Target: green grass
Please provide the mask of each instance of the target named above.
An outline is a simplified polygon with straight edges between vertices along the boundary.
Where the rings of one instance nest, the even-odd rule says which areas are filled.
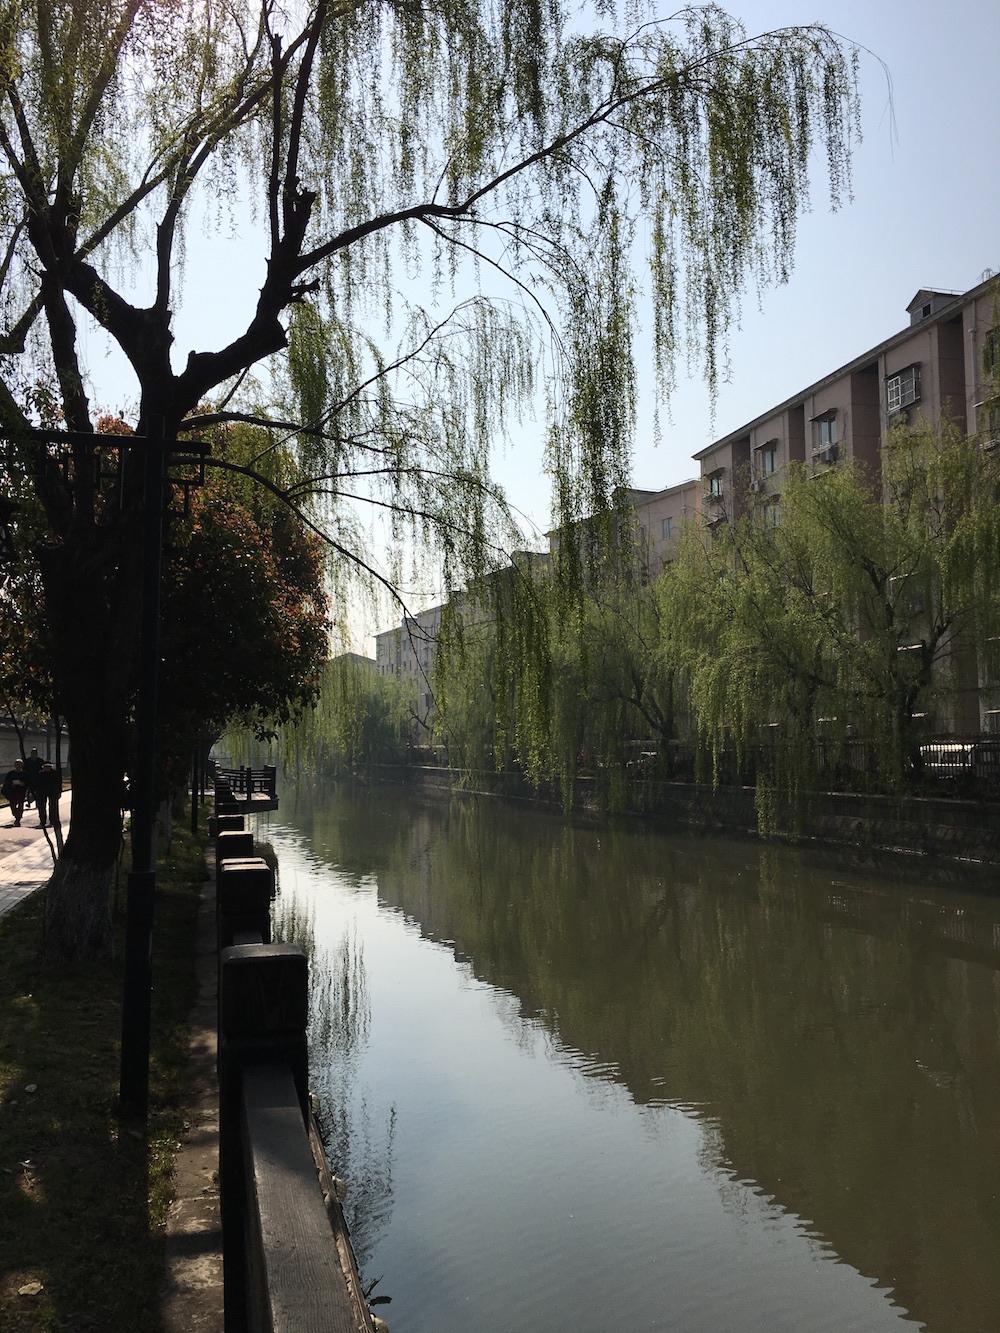
[[[154,1333],[160,1326],[159,1304],[163,1270],[162,1228],[170,1198],[171,1169],[180,1129],[188,1018],[196,993],[194,948],[200,887],[205,877],[203,842],[175,830],[172,855],[158,866],[155,940],[149,1119],[144,1129],[117,1119],[122,979],[120,926],[115,962],[99,966],[55,967],[41,960],[42,895],[36,894],[0,922],[0,1333],[32,1333],[36,1330],[65,1329],[80,1333]]]

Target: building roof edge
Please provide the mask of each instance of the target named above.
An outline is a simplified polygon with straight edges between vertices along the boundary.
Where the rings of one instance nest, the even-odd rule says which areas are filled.
[[[850,373],[913,335],[915,329],[946,322],[953,317],[959,307],[985,294],[1000,278],[994,275],[955,297],[938,311],[922,320],[918,325],[909,325],[781,402],[767,409],[749,422],[713,441],[691,456],[696,462],[719,447],[742,439],[763,422],[791,407],[801,404],[804,399],[846,374]]]

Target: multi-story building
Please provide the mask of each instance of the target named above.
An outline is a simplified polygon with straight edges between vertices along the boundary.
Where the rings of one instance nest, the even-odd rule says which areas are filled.
[[[880,483],[881,444],[885,432],[898,421],[924,421],[936,427],[948,420],[970,435],[999,426],[994,397],[996,390],[984,374],[983,353],[987,338],[995,338],[996,279],[988,279],[964,294],[921,288],[908,305],[909,324],[897,333],[694,455],[701,468],[701,510],[708,527],[739,520],[752,502],[768,522],[779,523],[782,474],[793,461],[816,471],[834,467],[849,457],[867,473],[876,488]],[[1000,663],[978,662],[956,641],[952,654],[953,689],[944,722],[957,731],[1000,730]]]
[[[440,604],[417,613],[404,615],[399,625],[376,635],[376,666],[380,675],[394,676],[413,683],[417,696],[417,706],[421,713],[429,711],[434,704],[430,680],[444,606]]]
[[[699,481],[693,478],[658,491],[630,489],[625,496],[626,506],[632,515],[630,546],[636,553],[639,573],[643,581],[655,579],[671,559],[671,552],[685,524],[699,513]],[[549,560],[553,559],[563,538],[559,528],[548,532]],[[584,541],[588,522],[582,519],[579,528]]]
[[[765,496],[764,513],[779,521],[781,472],[792,461],[818,469],[834,466],[847,457],[864,467],[877,484],[882,436],[895,421],[921,418],[936,425],[948,418],[971,434],[980,429],[980,416],[990,391],[982,372],[982,350],[994,322],[995,280],[989,279],[963,294],[921,288],[907,307],[910,323],[903,330],[693,455],[700,466],[702,511],[707,524],[740,520],[751,494]]]
[[[637,490],[630,492],[630,498],[636,514],[637,534],[647,576],[654,580],[670,561],[672,549],[684,525],[699,513],[699,483],[697,479],[689,480],[656,492]]]

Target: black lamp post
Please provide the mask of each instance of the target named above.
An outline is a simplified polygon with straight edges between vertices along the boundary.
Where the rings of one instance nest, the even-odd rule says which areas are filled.
[[[155,891],[155,775],[160,583],[162,558],[163,498],[166,453],[162,418],[151,417],[145,443],[142,584],[138,686],[136,704],[136,762],[131,784],[131,832],[132,868],[127,881],[126,926],[119,1091],[122,1108],[145,1117],[148,1107],[152,958]]]
[[[14,565],[18,559],[13,540],[13,535],[10,525],[10,520],[18,508],[17,503],[4,497],[0,496],[0,567]]]

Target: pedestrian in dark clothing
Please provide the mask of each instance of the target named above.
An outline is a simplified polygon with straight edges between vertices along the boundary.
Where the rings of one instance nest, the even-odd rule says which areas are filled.
[[[28,790],[28,786],[22,760],[18,759],[11,770],[7,774],[2,785],[0,791],[8,800],[14,820],[14,827],[20,826],[24,805]]]
[[[28,790],[26,801],[26,806],[30,807],[33,800],[37,803],[37,798],[35,790],[37,781],[42,771],[43,763],[36,748],[33,748],[24,763],[24,772]]]
[[[57,807],[62,785],[60,776],[50,762],[45,762],[33,788],[39,819],[39,827],[44,828],[49,824],[55,825],[57,817]]]

